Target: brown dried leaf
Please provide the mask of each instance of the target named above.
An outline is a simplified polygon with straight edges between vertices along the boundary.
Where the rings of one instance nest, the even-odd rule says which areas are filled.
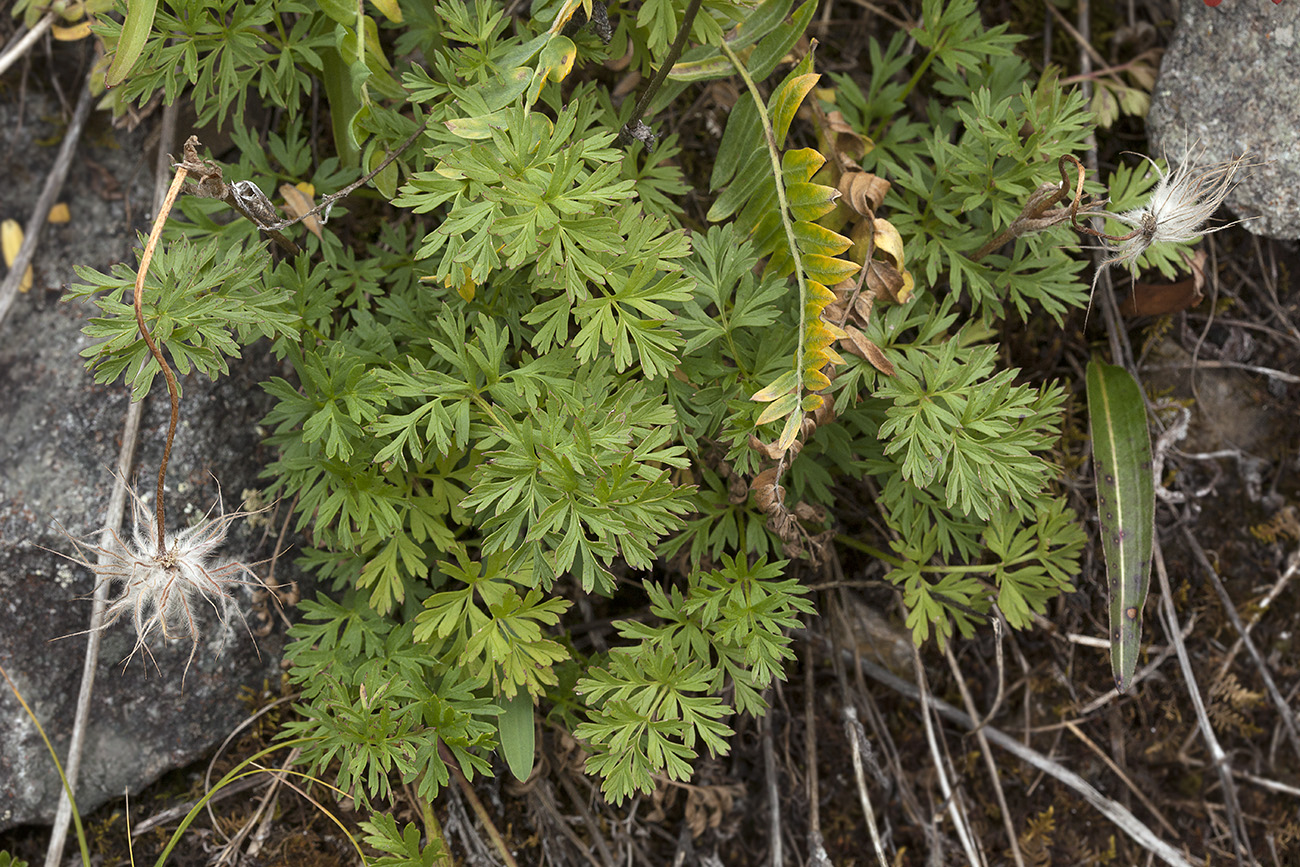
[[[800,550],[799,545],[799,537],[796,520],[790,512],[782,510],[781,512],[771,514],[766,524],[767,528],[774,533],[787,544],[787,548],[792,544],[796,552]]]
[[[823,395],[824,399],[823,405],[813,412],[813,418],[817,426],[822,426],[832,421],[836,418],[836,414],[834,410],[834,397],[830,393]],[[835,372],[832,368],[831,373]],[[830,378],[834,379],[834,375]]]
[[[835,110],[825,115],[825,130],[831,140],[834,150],[853,162],[859,162],[871,148],[871,142],[855,130],[844,118],[842,112]]]
[[[899,303],[904,297],[905,281],[903,276],[895,266],[887,262],[874,259],[867,263],[865,283],[866,287],[878,297],[883,296],[895,303]]]
[[[313,197],[315,189],[309,184],[303,184],[296,186],[285,183],[279,187],[279,191],[284,200],[284,209],[291,219],[296,219],[310,212],[315,206]],[[316,215],[304,217],[302,224],[306,229],[316,235],[319,239],[323,240],[323,234],[319,220]],[[305,186],[306,190],[301,188]]]
[[[860,324],[864,326],[869,323],[874,303],[874,295],[867,293],[860,293],[854,303],[854,310],[855,318]]]
[[[784,510],[782,503],[785,492],[783,487],[776,484],[777,474],[777,469],[773,467],[759,473],[750,483],[749,490],[752,495],[759,510],[765,513],[769,513],[778,510]]]
[[[729,479],[728,486],[728,501],[734,505],[744,504],[748,497],[749,487],[743,478],[738,475],[734,475]]]
[[[847,340],[839,341],[840,345],[847,351],[867,360],[880,372],[891,377],[896,374],[895,368],[880,348],[859,329],[852,325],[846,325],[845,330],[848,336]]]
[[[766,443],[758,439],[755,435],[751,434],[749,438],[749,444],[752,449],[770,460],[778,460],[785,455],[785,450],[780,448],[776,442]]]
[[[891,186],[890,182],[873,174],[863,171],[851,171],[845,173],[840,179],[838,187],[845,203],[855,212],[870,219],[874,219],[874,214],[880,207]]]
[[[719,828],[723,817],[732,810],[735,800],[744,794],[744,786],[738,784],[728,785],[694,786],[688,792],[685,807],[685,819],[694,839],[698,838],[706,830]]]
[[[800,520],[811,523],[820,524],[825,522],[827,515],[825,508],[819,505],[812,504],[805,502],[799,502],[794,509],[794,515]]]
[[[1135,283],[1132,294],[1120,305],[1123,316],[1162,315],[1179,312],[1196,306],[1203,300],[1204,270],[1207,254],[1199,250],[1187,263],[1192,273],[1190,278],[1171,284]]]

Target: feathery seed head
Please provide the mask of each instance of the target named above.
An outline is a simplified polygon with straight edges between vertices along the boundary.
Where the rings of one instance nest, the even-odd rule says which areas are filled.
[[[212,518],[212,509],[198,525],[168,534],[162,547],[158,543],[156,526],[144,501],[133,489],[127,488],[133,505],[133,529],[129,544],[114,533],[108,547],[73,540],[83,557],[72,560],[94,571],[98,583],[116,584],[116,595],[109,601],[101,629],[112,625],[128,614],[138,636],[125,664],[141,649],[152,657],[147,644],[156,631],[166,640],[188,637],[192,644],[186,671],[196,655],[201,634],[199,619],[204,606],[210,606],[224,626],[232,612],[243,619],[235,593],[239,585],[266,586],[251,568],[241,562],[216,558],[215,553],[225,540],[233,522],[249,513],[241,512],[224,513],[219,496],[213,507],[219,514]]]
[[[1095,271],[1088,307],[1090,313],[1091,300],[1101,276],[1110,265],[1120,264],[1136,274],[1138,259],[1154,245],[1165,243],[1184,243],[1237,224],[1231,223],[1206,228],[1204,224],[1213,216],[1235,184],[1238,171],[1247,165],[1245,153],[1233,159],[1201,168],[1196,165],[1189,147],[1177,168],[1163,172],[1150,157],[1145,157],[1161,176],[1145,206],[1120,214],[1105,212],[1100,214],[1129,226],[1134,230],[1125,236],[1110,236],[1091,229],[1084,230],[1102,238],[1110,256],[1102,261]]]
[[[1212,217],[1236,183],[1236,175],[1245,163],[1246,154],[1228,161],[1201,168],[1196,165],[1188,150],[1177,169],[1161,172],[1155,162],[1146,157],[1161,176],[1147,203],[1141,207],[1124,213],[1106,215],[1134,229],[1129,235],[1110,240],[1119,246],[1107,246],[1114,254],[1101,265],[1121,264],[1135,270],[1137,261],[1151,246],[1163,243],[1184,243],[1225,228],[1235,223],[1206,228],[1205,223]]]

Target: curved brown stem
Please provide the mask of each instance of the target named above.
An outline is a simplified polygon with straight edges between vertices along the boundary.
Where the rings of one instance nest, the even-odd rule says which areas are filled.
[[[188,172],[183,165],[178,167],[177,173],[156,218],[139,264],[134,290],[134,310],[139,331],[153,356],[160,366],[166,380],[170,397],[171,411],[168,432],[159,468],[156,499],[156,517],[158,554],[161,558],[165,552],[164,483],[178,421],[179,403],[179,392],[175,377],[166,360],[145,325],[142,308],[142,299],[147,271],[163,227]]]
[[[1079,224],[1077,220],[1082,200],[1085,171],[1079,160],[1071,154],[1065,154],[1057,161],[1062,180],[1060,187],[1054,189],[1048,184],[1044,184],[1029,199],[1018,218],[998,235],[968,257],[973,261],[977,261],[1015,238],[1062,223],[1068,215],[1072,228],[1092,234],[1098,234],[1093,230]],[[1067,172],[1067,163],[1072,163],[1078,172],[1074,184],[1074,190],[1068,209],[1049,211],[1070,194],[1071,179]]]

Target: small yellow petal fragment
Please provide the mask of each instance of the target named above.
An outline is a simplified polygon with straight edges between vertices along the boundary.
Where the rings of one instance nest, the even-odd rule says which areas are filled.
[[[0,226],[0,244],[6,266],[11,267],[16,259],[24,238],[24,234],[22,228],[18,222],[7,218]],[[19,291],[25,293],[30,290],[33,280],[33,271],[29,265],[19,285]]]
[[[61,224],[70,222],[70,211],[66,203],[56,203],[51,209],[47,218],[47,222],[53,224]]]
[[[476,293],[477,284],[472,278],[472,270],[467,266],[462,266],[464,280],[455,287],[458,293],[463,300],[468,303],[473,301]]]

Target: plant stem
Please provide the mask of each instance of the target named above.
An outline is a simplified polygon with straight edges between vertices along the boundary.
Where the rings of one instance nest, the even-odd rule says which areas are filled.
[[[901,567],[904,561],[899,558],[854,537],[839,533],[835,538],[835,542],[857,550],[896,567]]]
[[[143,318],[142,299],[147,271],[163,227],[188,173],[184,164],[180,165],[156,218],[141,258],[134,289],[134,310],[139,331],[153,356],[160,366],[167,383],[171,406],[169,426],[158,474],[156,501],[156,515],[158,554],[160,558],[166,553],[164,505],[164,490],[165,478],[178,421],[179,403],[179,393],[175,377],[163,355],[147,329]]]
[[[754,100],[767,143],[767,148],[772,167],[780,217],[793,263],[799,291],[799,304],[800,318],[795,363],[798,380],[797,388],[802,393],[805,344],[807,283],[798,245],[794,236],[784,184],[780,158],[780,152],[768,112],[755,83],[740,59],[724,40],[719,47],[736,69]]]
[[[323,197],[321,203],[302,215],[275,223],[263,226],[255,220],[252,221],[267,232],[276,232],[300,222],[310,216],[322,216],[322,224],[328,220],[328,213],[335,201],[346,196],[359,187],[369,182],[400,156],[425,131],[432,116],[428,116],[402,144],[388,154],[381,164],[361,178],[338,192]]]
[[[668,55],[661,64],[650,84],[637,102],[630,117],[620,133],[620,139],[625,138],[629,140],[643,140],[633,133],[647,110],[651,99],[663,83],[682,52],[685,42],[688,37],[701,4],[701,0],[690,0],[677,35],[669,50]]]

